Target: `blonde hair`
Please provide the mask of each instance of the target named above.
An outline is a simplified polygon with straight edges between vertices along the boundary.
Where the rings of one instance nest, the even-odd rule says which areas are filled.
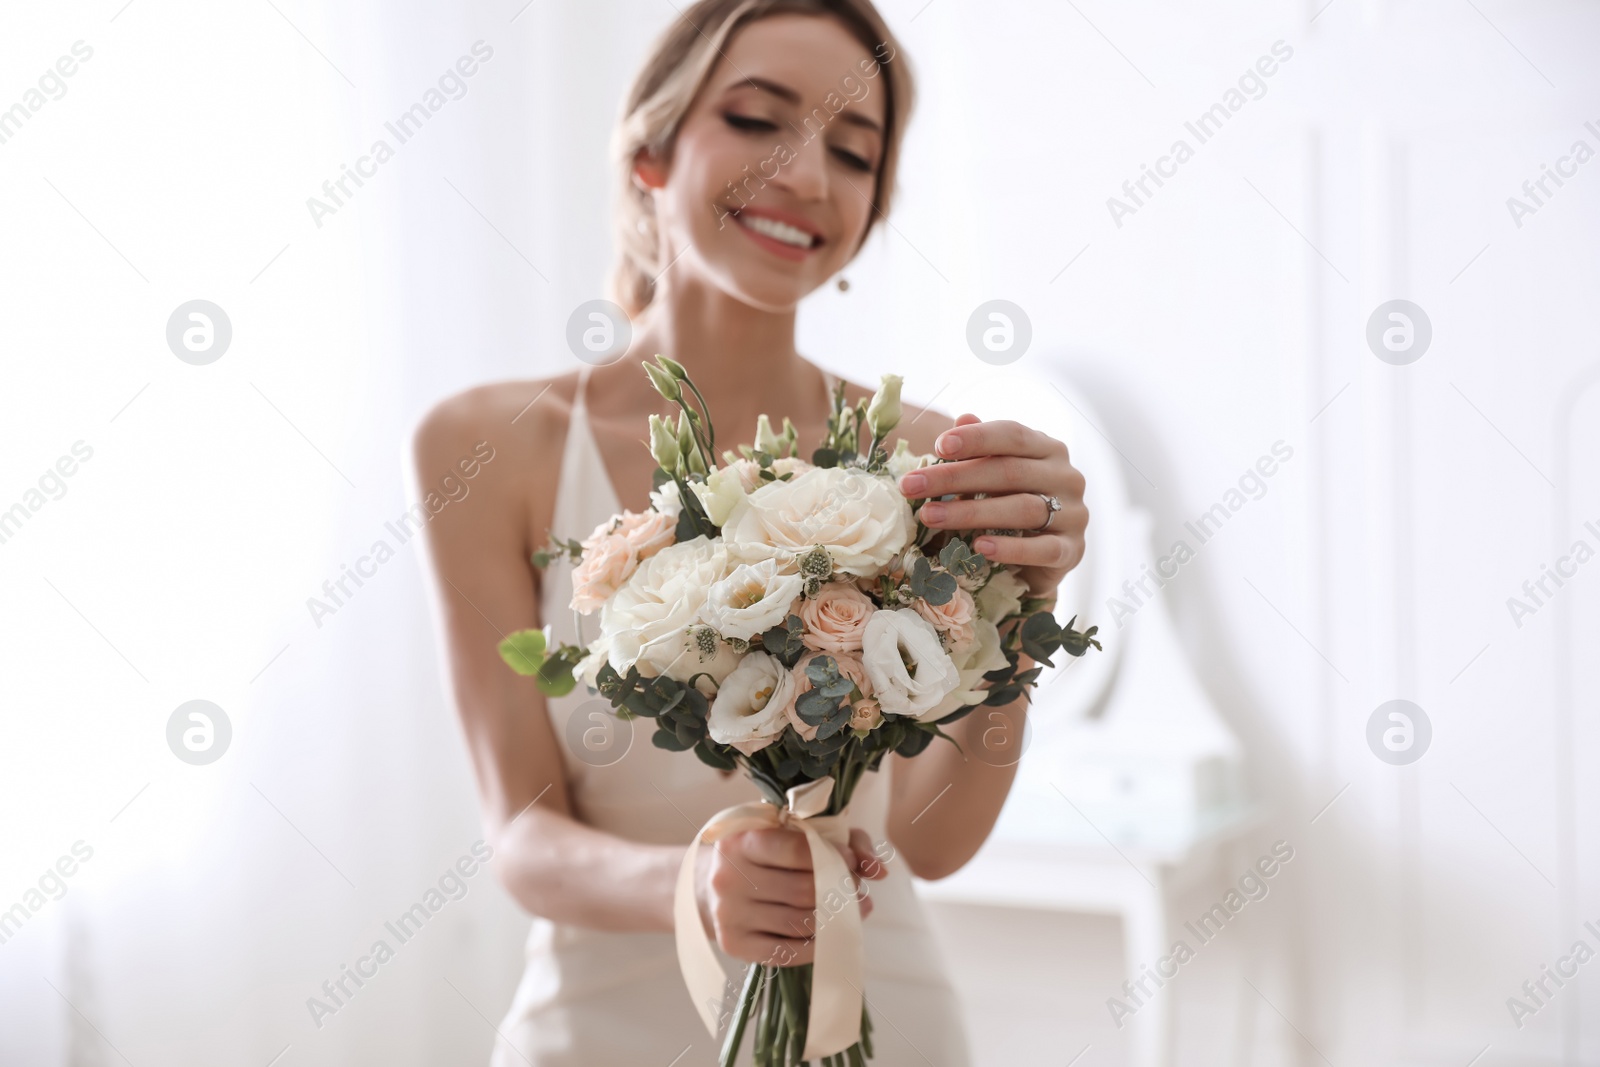
[[[614,225],[617,257],[610,276],[611,297],[631,315],[643,311],[653,299],[660,269],[660,235],[651,194],[633,181],[635,161],[641,149],[669,163],[681,124],[732,36],[741,26],[780,13],[834,18],[865,47],[886,74],[886,123],[883,151],[875,182],[873,210],[861,240],[863,244],[879,218],[887,216],[894,188],[901,143],[914,98],[914,83],[907,59],[871,0],[700,0],[685,11],[657,41],[631,87],[612,137],[612,156],[617,182]]]

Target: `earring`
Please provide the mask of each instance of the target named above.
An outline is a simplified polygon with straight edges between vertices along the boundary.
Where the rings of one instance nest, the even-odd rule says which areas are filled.
[[[841,276],[836,283],[837,287],[840,292],[846,292],[849,290],[850,286],[849,280]]]

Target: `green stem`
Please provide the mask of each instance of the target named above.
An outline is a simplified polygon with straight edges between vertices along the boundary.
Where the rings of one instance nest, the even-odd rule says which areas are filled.
[[[784,1006],[789,1019],[790,1044],[784,1067],[801,1062],[808,1019],[808,1006],[805,1002],[805,994],[798,971],[794,968],[785,968],[780,972],[785,991]]]
[[[719,1058],[719,1067],[733,1067],[755,996],[760,969],[760,965],[752,963],[747,970],[745,981],[740,996],[733,1023],[729,1030]]]
[[[708,442],[705,447],[708,470],[717,470],[714,458],[714,425],[710,419],[708,406],[702,395],[691,379],[686,379],[685,382],[694,394],[699,403],[702,416],[705,422],[708,436]]]

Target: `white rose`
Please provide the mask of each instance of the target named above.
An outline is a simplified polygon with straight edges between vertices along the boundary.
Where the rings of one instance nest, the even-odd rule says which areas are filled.
[[[667,480],[657,489],[652,491],[649,496],[651,508],[675,519],[681,514],[682,504],[677,483],[671,480]]]
[[[877,610],[867,622],[863,638],[862,663],[873,685],[873,693],[884,713],[907,715],[921,719],[944,700],[957,686],[961,680],[954,662],[942,647],[938,631],[911,607]]]
[[[929,712],[919,718],[925,722],[935,722],[966,705],[978,703],[987,698],[989,690],[981,687],[984,674],[1008,665],[1009,661],[1001,648],[1001,640],[998,628],[993,622],[980,618],[974,622],[976,638],[966,651],[953,657],[959,676],[959,684]]]
[[[719,527],[726,523],[735,506],[746,494],[746,488],[741,471],[735,466],[724,466],[711,473],[705,482],[693,481],[689,483],[691,489],[699,499],[710,521]]]
[[[795,683],[789,670],[777,659],[763,652],[752,652],[744,657],[723,682],[711,704],[708,725],[710,738],[719,743],[733,745],[747,756],[775,741],[789,724],[784,707],[791,699]]]
[[[728,573],[730,564],[724,544],[701,536],[668,546],[642,562],[601,611],[601,641],[609,652],[609,662],[621,673],[636,664],[642,676],[668,676],[683,682],[696,673],[708,672],[718,684],[736,667],[740,656],[698,623],[711,586]]]
[[[772,481],[753,491],[737,504],[721,532],[734,554],[745,559],[776,558],[787,571],[795,558],[819,544],[827,549],[837,570],[857,576],[874,575],[911,541],[915,529],[911,505],[891,480],[856,468],[831,467],[806,470],[788,481]]]
[[[804,582],[798,574],[781,574],[776,560],[768,559],[755,563],[738,565],[727,577],[710,586],[702,616],[705,622],[726,638],[750,639],[784,621],[794,600],[801,592]]]
[[[980,616],[998,625],[1006,616],[1019,611],[1023,594],[1027,591],[1027,584],[1010,569],[997,564],[991,577],[974,599]]]

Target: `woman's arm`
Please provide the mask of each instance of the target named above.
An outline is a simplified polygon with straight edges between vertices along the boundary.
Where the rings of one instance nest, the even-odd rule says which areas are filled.
[[[972,414],[963,414],[952,423],[937,425],[938,437],[930,450],[913,440],[913,449],[934,451],[948,461],[903,476],[901,490],[911,498],[934,498],[957,493],[955,499],[922,506],[920,517],[930,528],[960,531],[1035,528],[1046,514],[1039,493],[1055,495],[1062,505],[1045,531],[1029,536],[978,536],[973,546],[995,562],[1017,565],[1033,596],[1052,600],[1061,581],[1083,558],[1088,512],[1083,501],[1085,479],[1071,464],[1066,445],[1040,432],[1010,421],[981,422]],[[892,800],[888,823],[889,837],[916,876],[931,879],[946,877],[962,867],[987,839],[1009,792],[1021,754],[1028,700],[1021,696],[1005,708],[980,707],[944,729],[961,745],[961,751],[940,738],[910,761],[893,756]],[[1030,670],[1035,661],[1022,654],[1018,671]]]
[[[887,827],[889,839],[912,873],[923,879],[942,879],[963,867],[988,837],[1012,786],[1021,752],[1027,701],[1021,697],[1003,708],[980,706],[955,723],[940,727],[960,745],[960,751],[945,739],[935,738],[923,752],[910,760],[891,754],[893,795]],[[1019,661],[1019,670],[1029,669],[1034,663],[1024,654]]]
[[[565,433],[542,411],[529,411],[513,422],[526,398],[505,396],[506,385],[471,390],[441,403],[422,421],[413,438],[414,476],[423,494],[450,474],[461,480],[457,464],[486,440],[496,456],[469,483],[469,495],[444,507],[425,527],[436,614],[442,634],[449,681],[475,772],[481,813],[496,856],[496,876],[524,909],[555,920],[609,930],[671,930],[671,898],[683,848],[640,844],[586,826],[573,819],[561,756],[542,696],[532,679],[510,671],[495,648],[505,633],[540,625],[538,574],[530,562],[533,504],[552,494]]]

